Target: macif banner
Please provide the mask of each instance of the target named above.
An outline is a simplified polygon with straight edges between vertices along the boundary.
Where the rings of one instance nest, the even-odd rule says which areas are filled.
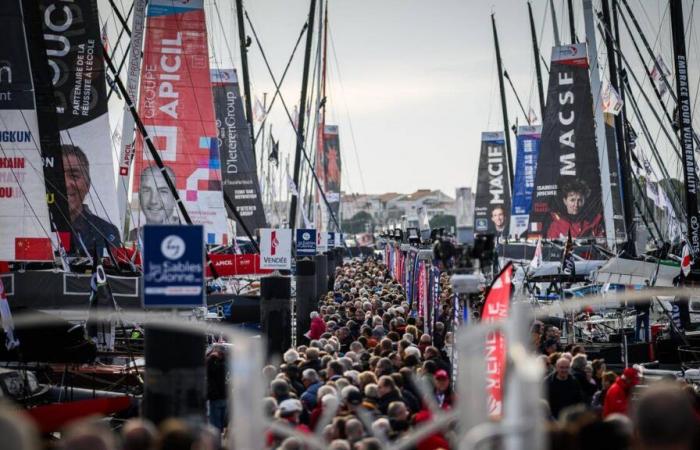
[[[248,125],[246,121],[237,76],[235,69],[211,69],[211,75],[218,132],[218,142],[221,155],[221,171],[224,192],[229,196],[248,229],[253,233],[258,229],[263,228],[267,226],[261,197],[254,151],[251,140]],[[239,226],[236,231],[239,236],[246,236],[243,227]]]
[[[474,232],[480,234],[493,234],[499,237],[507,237],[509,229],[509,217],[511,205],[510,189],[504,132],[482,132],[481,150],[477,183],[474,213]]]
[[[203,0],[151,0],[148,6],[139,103],[139,114],[165,166],[165,170],[174,184],[193,222],[204,226],[206,243],[211,244],[228,243],[228,223],[222,195],[221,167],[214,110]],[[133,184],[136,201],[132,201],[132,225],[128,240],[136,240],[138,229],[147,224],[168,224],[184,222],[162,174],[154,162],[147,147],[139,135],[135,157]]]
[[[45,44],[54,92],[55,117],[60,133],[61,150],[72,232],[71,251],[76,251],[103,247],[105,240],[115,245],[120,245],[119,213],[117,200],[113,143],[110,135],[105,72],[97,0],[39,0]]]
[[[569,230],[573,238],[591,238],[604,236],[600,173],[593,118],[593,107],[588,67],[588,61],[585,43],[553,47],[547,100],[542,132],[540,153],[537,166],[528,233],[529,238],[566,239]]]
[[[519,126],[516,140],[517,146],[516,164],[515,171],[511,218],[510,219],[510,236],[519,237],[527,231],[532,198],[532,193],[534,189],[535,176],[540,145],[541,131],[541,126]]]

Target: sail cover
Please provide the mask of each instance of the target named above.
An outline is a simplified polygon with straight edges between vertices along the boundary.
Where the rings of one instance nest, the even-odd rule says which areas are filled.
[[[151,0],[148,6],[139,103],[139,114],[178,192],[193,223],[204,225],[207,244],[228,243],[226,215],[222,195],[220,164],[209,62],[203,0],[178,1],[168,0]],[[163,177],[157,168],[143,139],[139,136],[136,149],[133,180],[132,225],[128,238],[134,241],[138,236],[137,230],[145,224],[163,224],[184,222]]]
[[[478,234],[493,234],[499,237],[507,237],[509,230],[509,219],[511,207],[510,187],[506,155],[505,138],[503,132],[483,132],[482,135],[474,214],[474,231]]]
[[[35,103],[35,95],[29,56],[29,47],[25,32],[21,0],[7,0],[0,3],[0,25],[6,36],[12,36],[12,43],[0,46],[0,260],[53,260],[50,233],[51,229],[39,139],[39,129]]]
[[[592,99],[588,68],[588,62],[585,43],[553,47],[547,100],[542,132],[540,156],[538,160],[529,226],[529,238],[565,239],[570,231],[573,238],[592,238],[604,236],[600,172],[596,148]]]
[[[117,245],[121,242],[119,230],[115,225],[119,222],[112,141],[110,135],[104,62],[101,44],[100,26],[96,0],[75,0],[70,2],[58,0],[40,0],[43,33],[54,92],[55,115],[60,133],[62,158],[73,236],[71,243],[72,250],[86,249],[91,253],[94,246],[101,247],[107,242]]]
[[[339,131],[337,125],[324,125],[322,165],[325,183],[325,187],[324,191],[332,213],[335,218],[339,222],[341,179],[341,163],[339,141]],[[327,229],[335,229],[336,227],[331,214],[328,214],[327,221]]]
[[[510,223],[510,236],[521,237],[527,230],[533,190],[534,186],[538,155],[540,146],[541,126],[519,126],[517,136],[517,148],[516,165],[514,181],[512,212]]]
[[[235,69],[212,69],[211,76],[218,133],[218,144],[221,154],[221,168],[223,187],[225,193],[232,201],[248,229],[252,232],[258,229],[267,227],[261,196],[254,151],[244,113],[237,75]],[[238,226],[236,231],[239,236],[245,236],[243,227]]]

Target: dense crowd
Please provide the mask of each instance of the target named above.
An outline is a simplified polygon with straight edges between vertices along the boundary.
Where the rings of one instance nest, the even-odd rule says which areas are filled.
[[[450,411],[460,401],[453,389],[451,288],[446,274],[441,275],[441,296],[432,327],[416,315],[404,291],[381,262],[369,259],[348,261],[336,271],[333,290],[320,300],[316,311],[311,314],[311,325],[304,340],[283,354],[279,363],[265,366],[262,373],[269,390],[263,400],[264,413],[274,423],[295,429],[296,437],[279,432],[277,426],[268,429],[264,438],[268,449],[294,450],[308,448],[298,436],[316,434],[330,450],[372,450],[402,439],[433,417],[436,410]],[[615,375],[600,358],[590,361],[583,346],[562,346],[559,328],[536,321],[532,326],[532,343],[544,368],[541,414],[546,424],[551,449],[607,449],[680,450],[698,448],[700,401],[696,388],[673,379],[640,389],[640,375],[631,367]],[[158,428],[138,418],[127,422],[118,435],[105,432],[100,423],[83,423],[68,429],[56,446],[68,450],[212,450],[221,448],[221,437],[237,431],[227,429],[227,378],[224,347],[214,346],[207,358],[209,423],[195,425],[172,418]],[[0,410],[0,434],[6,442],[27,442],[2,449],[33,450],[40,447],[29,425],[9,410]],[[430,450],[457,448],[454,423],[421,438],[410,448]]]

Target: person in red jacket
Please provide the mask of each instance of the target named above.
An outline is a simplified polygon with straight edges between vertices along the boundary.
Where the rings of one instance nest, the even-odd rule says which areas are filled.
[[[594,215],[586,214],[585,209],[586,203],[590,201],[590,189],[583,181],[570,177],[563,177],[559,181],[560,206],[553,209],[560,209],[560,212],[551,212],[551,221],[546,234],[548,239],[565,239],[571,233],[572,238],[585,237],[597,237],[603,235],[602,216],[600,212]]]
[[[322,335],[326,332],[326,325],[324,319],[320,316],[318,312],[314,311],[310,315],[311,321],[310,328],[306,335],[309,340],[315,340],[320,339]]]
[[[617,378],[614,384],[608,389],[603,406],[603,416],[604,418],[614,413],[628,414],[628,409],[629,401],[632,395],[632,390],[639,382],[639,376],[636,369],[628,367],[624,369],[623,374]]]

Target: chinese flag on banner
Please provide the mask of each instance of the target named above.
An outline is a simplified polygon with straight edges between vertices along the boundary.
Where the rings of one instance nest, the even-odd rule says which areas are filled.
[[[52,247],[50,238],[23,238],[17,237],[15,240],[15,260],[22,261],[50,261],[54,260]]]
[[[487,399],[489,415],[493,417],[501,417],[503,410],[503,387],[506,359],[506,342],[501,332],[496,331],[488,334],[485,348],[487,367]],[[494,280],[486,297],[482,312],[482,322],[497,322],[508,318],[511,293],[513,268],[510,261]]]

